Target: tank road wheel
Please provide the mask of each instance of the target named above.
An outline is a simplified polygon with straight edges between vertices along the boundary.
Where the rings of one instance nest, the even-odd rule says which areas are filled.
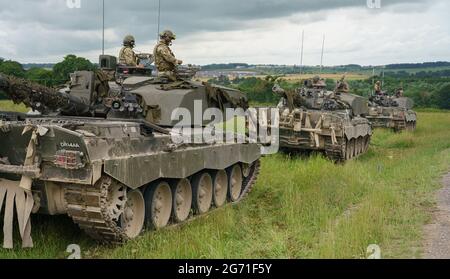
[[[355,150],[354,152],[356,158],[360,153],[360,138],[356,138],[355,141]]]
[[[124,185],[116,181],[113,181],[111,186],[108,192],[107,201],[107,208],[109,217],[114,221],[119,221],[120,216],[124,211],[125,206],[127,201],[127,187]]]
[[[142,193],[138,190],[132,190],[127,193],[127,200],[124,209],[124,211],[120,218],[121,222],[121,226],[126,234],[129,238],[134,238],[138,236],[142,231],[144,226],[145,214],[145,204],[144,199]]]
[[[231,202],[235,202],[240,198],[242,190],[243,184],[243,179],[242,170],[239,164],[237,164],[232,167],[228,169],[228,175],[229,179],[228,186],[228,195]]]
[[[201,214],[208,212],[211,207],[213,196],[213,182],[211,177],[209,173],[204,172],[194,176],[192,185],[193,187],[193,206],[196,213]]]
[[[213,176],[213,199],[214,205],[218,208],[224,205],[227,199],[228,185],[228,178],[227,174],[225,170],[218,170]]]
[[[351,139],[349,142],[347,139],[345,147],[345,160],[350,160],[352,156],[353,152],[352,151]]]
[[[369,136],[367,136],[363,139],[365,140],[364,143],[364,152],[367,152],[369,149],[371,137]]]
[[[145,201],[146,227],[152,229],[157,229],[164,228],[168,223],[171,215],[172,207],[172,192],[170,187],[168,183],[164,181],[152,184],[146,189],[145,194]]]
[[[247,164],[243,163],[242,166],[242,171],[244,178],[248,178],[249,177],[251,172],[251,167],[253,167],[249,164]]]
[[[359,154],[356,153],[356,139],[353,139],[349,142],[351,143],[350,145],[352,149],[352,158],[357,157],[355,156]]]
[[[173,217],[176,222],[184,222],[189,217],[190,211],[192,204],[192,188],[189,179],[181,179],[172,184],[173,208],[172,207]]]
[[[363,137],[359,137],[357,140],[357,147],[358,145],[357,151],[358,155],[361,155],[363,153],[364,145],[364,139]]]

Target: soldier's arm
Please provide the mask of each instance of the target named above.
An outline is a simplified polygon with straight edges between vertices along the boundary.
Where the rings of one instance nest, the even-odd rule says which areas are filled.
[[[128,66],[137,66],[137,62],[138,62],[134,53],[131,49],[126,49],[124,52],[124,57],[125,61]]]
[[[161,56],[166,61],[174,65],[177,65],[178,60],[174,57],[168,48],[164,46],[160,46],[158,50]]]

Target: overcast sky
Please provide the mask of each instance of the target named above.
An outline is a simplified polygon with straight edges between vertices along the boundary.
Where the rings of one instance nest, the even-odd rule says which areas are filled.
[[[343,0],[339,1],[323,0],[162,0],[161,29],[171,28],[178,36],[172,47],[176,55],[186,63],[199,64],[240,62],[256,64],[300,64],[301,31],[305,30],[304,63],[308,65],[319,65],[323,33],[326,37],[324,65],[356,64],[373,65],[407,62],[450,61],[450,0],[380,0],[381,8],[369,8],[366,0]],[[101,52],[102,23],[101,10],[101,0],[80,0],[81,8],[69,8],[67,2],[74,2],[78,0],[0,0],[0,57],[27,63],[59,62],[68,53],[85,57],[96,63]],[[106,53],[117,55],[124,36],[129,33],[135,35],[137,42],[136,49],[142,52],[152,52],[157,32],[157,12],[158,0],[106,0]]]

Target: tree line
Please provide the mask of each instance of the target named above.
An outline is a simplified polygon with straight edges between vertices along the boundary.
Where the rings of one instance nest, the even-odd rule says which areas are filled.
[[[70,54],[64,57],[64,60],[54,65],[52,69],[38,68],[33,68],[26,70],[24,68],[20,63],[16,61],[0,59],[0,73],[7,75],[23,78],[39,83],[46,86],[52,87],[66,83],[69,79],[72,72],[86,70],[95,70],[96,66],[87,59]],[[4,99],[7,97],[0,92],[0,99]]]
[[[416,107],[427,108],[431,108],[450,109],[450,78],[441,78],[437,77],[427,78],[421,78],[413,76],[407,78],[387,77],[383,78],[383,90],[387,91],[389,94],[393,94],[398,88],[403,87],[405,96],[413,99]],[[233,87],[246,93],[251,102],[259,104],[270,104],[275,105],[279,101],[279,97],[272,93],[272,88],[276,82],[286,89],[293,89],[301,86],[301,82],[293,82],[285,80],[281,77],[273,76],[268,76],[265,78],[258,78],[254,77],[246,78],[238,78],[231,80],[225,76],[209,80],[210,83]],[[376,80],[381,80],[381,77],[375,77],[363,80],[354,80],[348,81],[350,89],[349,93],[366,97],[373,93],[373,82]],[[333,90],[335,86],[336,81],[332,79],[326,79],[327,90]]]

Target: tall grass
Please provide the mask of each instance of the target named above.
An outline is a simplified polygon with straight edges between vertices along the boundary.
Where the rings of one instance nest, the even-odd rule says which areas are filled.
[[[155,232],[149,232],[121,247],[107,247],[98,245],[83,234],[67,217],[33,217],[33,232],[36,248],[29,250],[16,249],[12,251],[0,250],[0,258],[65,258],[65,247],[73,242],[81,245],[84,257],[93,258],[364,258],[368,244],[379,244],[384,258],[410,258],[421,257],[422,226],[429,220],[434,201],[433,194],[439,186],[438,178],[450,166],[450,113],[441,112],[431,113],[419,113],[419,124],[416,132],[396,134],[386,130],[376,130],[370,151],[359,159],[343,164],[333,164],[317,153],[308,158],[279,154],[263,158],[261,175],[254,191],[239,205],[223,209],[183,226]]]

